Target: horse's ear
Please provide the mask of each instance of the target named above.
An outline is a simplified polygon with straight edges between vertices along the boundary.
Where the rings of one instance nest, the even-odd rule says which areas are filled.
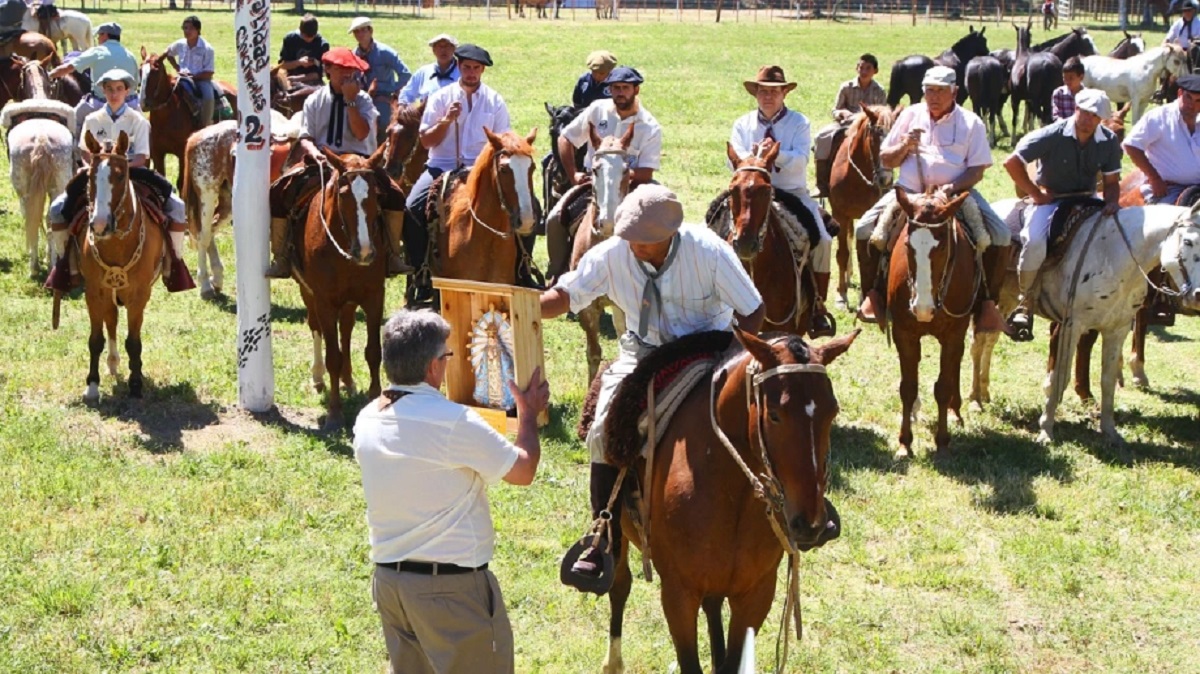
[[[986,26],[981,26],[981,28],[979,32],[979,37],[983,37],[986,30]]]
[[[969,191],[964,191],[957,196],[951,199],[941,210],[941,212],[938,217],[940,219],[946,217],[946,215],[957,212],[965,200],[970,197]]]
[[[550,103],[544,101],[544,108],[548,115],[552,118],[554,117],[554,110]]]
[[[732,144],[727,141],[727,157],[733,166],[736,168],[741,161],[741,159],[738,154],[732,145]]]
[[[750,332],[746,332],[736,325],[734,325],[734,334],[736,338],[753,358],[763,365],[774,365],[778,360],[775,356],[769,344]]]
[[[862,328],[857,328],[851,332],[834,338],[818,346],[810,346],[810,352],[811,362],[827,366],[847,351],[862,331]]]
[[[499,151],[503,150],[503,143],[502,139],[491,131],[487,126],[482,127],[486,137],[494,149],[494,150]]]
[[[84,138],[85,144],[90,154],[94,155],[99,154],[102,148],[90,129],[85,130]]]
[[[621,138],[620,142],[622,149],[628,149],[632,142],[636,128],[636,124],[631,124],[625,133]]]
[[[144,45],[142,45],[140,49],[140,54],[142,61],[146,61],[148,57],[148,53]]]
[[[333,168],[334,168],[340,173],[345,172],[345,164],[341,158],[341,156],[327,147],[322,147],[321,150]]]
[[[777,158],[780,151],[780,144],[777,142],[773,142],[766,154],[762,157],[767,167],[774,167],[774,163]]]
[[[911,216],[913,209],[912,204],[907,192],[903,188],[898,185],[894,187],[897,202],[905,213]]]
[[[535,142],[537,135],[538,129],[535,125],[531,130],[529,134],[525,137],[525,141],[532,146]]]
[[[602,142],[602,140],[595,128],[595,124],[589,120],[588,125],[589,138],[593,149],[598,149]]]
[[[121,156],[125,156],[129,147],[129,136],[123,129],[118,136],[116,144],[113,150],[113,154]]]
[[[374,153],[370,157],[368,161],[370,165],[373,169],[381,169],[384,165],[387,152],[391,139],[389,138],[385,143],[380,145]]]
[[[48,54],[39,61],[42,67],[47,67],[57,56],[56,52],[52,52]]]

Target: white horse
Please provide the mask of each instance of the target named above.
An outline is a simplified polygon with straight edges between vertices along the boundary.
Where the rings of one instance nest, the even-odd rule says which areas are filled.
[[[1085,69],[1084,86],[1104,91],[1114,103],[1129,101],[1132,105],[1132,117],[1130,123],[1136,123],[1164,77],[1178,77],[1187,73],[1187,54],[1176,45],[1163,45],[1123,60],[1099,55],[1084,57],[1082,61]]]
[[[63,103],[46,100],[28,100],[8,103],[0,113],[0,126],[7,131],[11,182],[17,193],[25,226],[30,278],[35,278],[40,270],[39,234],[44,228],[44,218],[49,201],[66,189],[67,183],[71,179],[75,145],[72,134],[75,124],[73,108]],[[21,120],[29,114],[52,114],[62,118],[62,123],[42,117]],[[47,263],[52,267],[57,259],[56,251],[50,250]]]
[[[1200,308],[1200,291],[1193,283],[1200,275],[1200,206],[1190,210],[1176,206],[1155,205],[1120,209],[1117,218],[1095,216],[1081,225],[1058,265],[1044,268],[1033,292],[1037,314],[1064,324],[1059,334],[1055,366],[1044,381],[1045,407],[1039,422],[1039,442],[1051,442],[1056,411],[1073,371],[1074,351],[1081,335],[1096,329],[1103,337],[1100,424],[1102,433],[1119,447],[1124,443],[1115,426],[1113,409],[1115,389],[1121,366],[1121,349],[1148,288],[1142,274],[1161,264],[1180,290],[1185,308]],[[975,373],[971,400],[986,403],[991,354],[999,333],[976,335],[971,349]],[[1014,198],[992,204],[998,215],[1005,219],[1019,202]],[[1010,274],[1006,283],[1009,298],[1015,294],[1015,274]]]
[[[59,17],[57,21],[51,21],[51,34],[46,36],[59,46],[59,50],[63,55],[68,52],[67,45],[69,41],[71,50],[83,50],[91,47],[93,30],[91,20],[81,12],[59,8]],[[32,32],[40,32],[39,22],[34,13],[37,9],[31,8],[29,12],[23,17],[22,26],[24,30]]]

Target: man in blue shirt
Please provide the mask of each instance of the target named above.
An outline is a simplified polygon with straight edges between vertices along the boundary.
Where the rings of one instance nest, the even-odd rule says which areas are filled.
[[[586,61],[588,72],[581,75],[577,82],[572,95],[572,104],[578,110],[583,110],[596,100],[612,98],[606,80],[617,64],[617,57],[607,50],[597,50],[589,54]]]
[[[454,53],[459,43],[454,37],[443,33],[432,38],[428,43],[435,58],[435,62],[423,66],[417,70],[401,92],[399,97],[401,102],[407,105],[412,105],[427,98],[440,88],[458,81],[460,76],[457,60]]]
[[[137,59],[120,43],[122,28],[118,23],[104,23],[95,30],[97,45],[79,54],[76,58],[53,69],[49,74],[51,78],[60,78],[78,71],[87,70],[93,82],[93,86],[91,92],[83,96],[75,109],[76,123],[75,135],[78,139],[83,125],[83,120],[90,114],[104,107],[106,98],[102,88],[98,81],[100,76],[112,70],[119,70],[132,74],[135,79],[132,91],[125,100],[125,104],[134,110],[139,110],[136,92],[139,86],[137,80],[139,69]]]
[[[348,32],[354,36],[359,46],[355,49],[355,55],[367,62],[369,68],[366,72],[364,86],[379,113],[377,131],[378,142],[382,143],[386,136],[386,130],[392,121],[391,97],[408,83],[412,75],[393,48],[373,40],[373,26],[369,17],[357,17],[352,22]]]

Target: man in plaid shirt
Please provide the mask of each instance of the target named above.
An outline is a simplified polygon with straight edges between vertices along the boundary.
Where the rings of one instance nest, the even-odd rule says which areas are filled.
[[[1063,86],[1058,87],[1052,94],[1052,114],[1055,121],[1068,118],[1074,115],[1076,107],[1075,96],[1083,87],[1084,67],[1080,59],[1076,56],[1068,59],[1063,66]]]

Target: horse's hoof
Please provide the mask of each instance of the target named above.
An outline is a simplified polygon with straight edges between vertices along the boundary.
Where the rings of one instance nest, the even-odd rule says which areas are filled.
[[[835,301],[835,307],[840,311],[848,311],[848,306],[847,298],[843,295],[839,295]]]
[[[968,408],[971,412],[976,413],[981,413],[983,410],[983,404],[979,399],[974,399],[969,402]]]
[[[1046,446],[1053,444],[1053,438],[1051,433],[1043,429],[1039,433],[1036,439],[1036,442],[1041,445]]]
[[[353,396],[357,394],[357,389],[353,381],[348,382],[344,382],[342,386],[342,393],[347,396]]]
[[[141,381],[129,381],[129,398],[140,399],[143,397],[143,385]]]
[[[89,384],[82,396],[83,402],[87,404],[93,404],[98,403],[100,397],[98,387],[98,385],[93,384]]]
[[[1143,375],[1139,376],[1135,375],[1132,379],[1133,389],[1143,390],[1149,388],[1149,383],[1148,378]]]
[[[326,384],[322,381],[314,381],[313,386],[314,392],[318,394],[323,394],[326,389]]]
[[[341,414],[339,413],[335,415],[327,415],[324,420],[321,430],[324,432],[329,433],[340,431],[344,426],[344,422]]]
[[[904,461],[913,458],[913,452],[909,446],[902,446],[894,453],[894,459],[897,461]]]
[[[208,301],[212,301],[216,299],[217,293],[212,287],[208,288],[202,289],[200,295],[203,300]]]

